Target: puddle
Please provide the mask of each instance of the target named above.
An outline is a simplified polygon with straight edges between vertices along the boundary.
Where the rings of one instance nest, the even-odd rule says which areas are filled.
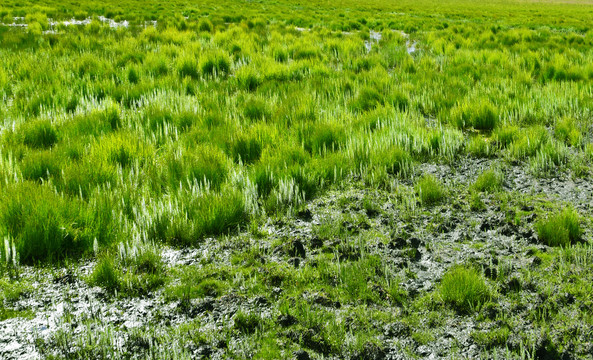
[[[414,53],[418,50],[417,47],[417,41],[414,41],[410,40],[409,34],[405,33],[404,31],[398,30],[394,30],[394,32],[396,32],[406,39],[406,46],[408,54],[412,55]]]
[[[92,22],[93,18],[90,17],[82,20],[78,20],[73,18],[69,20],[61,21],[55,21],[52,19],[48,19],[49,29],[43,32],[45,34],[57,34],[59,30],[55,29],[55,28],[61,25],[67,26],[84,26],[89,24]],[[122,28],[120,27],[126,28],[130,27],[129,21],[125,20],[118,22],[113,19],[102,16],[98,16],[97,18],[100,22],[109,24],[109,27],[113,29]],[[23,23],[26,18],[20,17],[16,17],[13,19],[13,23],[0,23],[0,26],[12,27],[17,28],[28,28],[29,24]],[[145,29],[148,26],[157,26],[157,21],[146,21],[143,25]]]
[[[382,38],[382,34],[380,32],[376,32],[372,30],[371,29],[369,36],[370,40],[365,40],[364,44],[367,51],[367,53],[371,51],[373,44],[375,44],[379,42]]]
[[[369,35],[370,39],[365,41],[364,43],[367,53],[370,52],[374,44],[377,44],[382,38],[381,32],[376,32],[371,30]],[[393,30],[406,39],[406,47],[407,53],[411,55],[417,51],[417,41],[413,41],[409,39],[409,34],[399,30]]]

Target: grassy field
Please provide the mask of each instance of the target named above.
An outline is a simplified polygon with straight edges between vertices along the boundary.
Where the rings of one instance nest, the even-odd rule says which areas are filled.
[[[27,353],[42,358],[234,358],[363,359],[466,358],[593,359],[593,257],[591,220],[593,148],[593,1],[432,0],[304,1],[107,1],[79,3],[5,0],[0,5],[0,298],[0,357],[17,358]]]

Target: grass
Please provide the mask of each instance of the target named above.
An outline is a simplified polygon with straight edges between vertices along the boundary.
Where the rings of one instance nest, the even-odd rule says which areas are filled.
[[[452,306],[461,312],[467,312],[472,311],[480,307],[490,296],[490,290],[481,274],[477,272],[473,267],[454,266],[444,275],[440,285],[440,296],[444,302]]]
[[[481,192],[493,192],[501,189],[504,181],[504,174],[498,169],[490,169],[481,173],[477,178],[472,186],[472,189]]]
[[[27,146],[36,149],[44,149],[51,148],[58,140],[58,134],[56,130],[49,121],[38,121],[29,123],[20,130],[23,143]]]
[[[71,198],[58,195],[49,189],[30,183],[26,182],[11,187],[3,194],[0,209],[0,216],[3,226],[4,235],[10,235],[13,239],[21,261],[29,264],[49,260],[61,260],[67,257],[81,255],[89,252],[92,248],[94,239],[98,239],[102,244],[112,241],[116,229],[111,227],[112,218],[108,210],[104,208],[92,209],[76,198]]]
[[[473,335],[438,356],[467,357],[459,347],[475,343],[486,357],[522,357],[524,346],[537,346],[533,337],[549,328],[553,338],[574,352],[584,347],[581,331],[569,332],[560,320],[580,329],[552,304],[560,304],[585,322],[590,288],[582,279],[590,279],[579,248],[591,228],[581,202],[538,218],[541,202],[553,209],[548,192],[536,198],[514,191],[516,175],[547,185],[540,177],[575,177],[574,183],[587,182],[593,161],[589,124],[593,70],[591,7],[583,2],[544,2],[443,0],[398,1],[372,0],[332,4],[318,0],[241,2],[205,0],[198,5],[178,0],[161,3],[104,0],[100,6],[89,1],[71,4],[49,0],[42,2],[7,0],[0,5],[0,24],[27,24],[27,28],[0,25],[0,221],[1,289],[0,319],[20,315],[10,289],[28,283],[29,266],[48,267],[97,261],[86,281],[107,290],[108,296],[155,298],[182,303],[181,313],[209,296],[219,302],[235,299],[242,305],[227,314],[215,332],[206,316],[179,328],[157,324],[153,333],[139,329],[133,334],[116,326],[96,337],[99,319],[78,319],[77,334],[65,329],[46,348],[67,350],[76,338],[77,358],[118,357],[190,358],[210,345],[213,358],[289,358],[303,348],[314,358],[376,358],[382,349],[385,325],[401,321],[402,357],[424,357],[415,351],[441,338],[435,314],[476,319]],[[516,289],[505,274],[492,275],[508,260],[480,234],[484,228],[497,227],[516,238],[509,249],[523,249],[534,231],[549,250],[510,268],[525,286]],[[413,270],[427,261],[442,271],[453,253],[467,253],[468,248],[486,257],[472,260],[472,267],[452,267],[436,290],[443,302],[430,301],[432,289],[406,291],[418,280]],[[218,249],[195,256],[195,268],[165,264],[160,255],[164,247]],[[151,350],[125,350],[115,333],[145,345]],[[581,308],[575,308],[549,289],[555,287],[577,298]],[[316,212],[310,221],[305,208],[345,211],[335,218]],[[270,303],[264,312],[255,312],[249,303],[262,295]],[[312,234],[291,228],[294,218],[312,224]],[[280,314],[297,319],[286,327],[274,322]],[[441,241],[427,241],[434,234],[451,241],[451,248],[443,249]],[[364,184],[359,196],[347,196],[351,184]],[[561,282],[546,269],[560,270],[571,281]],[[529,334],[514,322],[528,314]],[[42,356],[70,359],[74,354],[55,351]],[[466,170],[496,164],[475,177]],[[474,268],[487,263],[488,282]],[[531,303],[531,292],[540,296],[546,308]],[[65,25],[71,18],[90,21],[85,25]],[[503,317],[495,309],[509,305],[511,311]],[[581,280],[567,272],[574,262]],[[417,174],[440,174],[443,169],[451,178]],[[493,303],[474,313],[489,299]],[[307,249],[299,252],[296,239]]]
[[[575,243],[581,239],[582,233],[579,214],[574,209],[566,208],[561,211],[550,215],[546,218],[539,221],[536,225],[537,233],[540,240],[548,246],[561,246],[565,247]]]
[[[421,203],[425,205],[434,205],[439,203],[443,201],[446,193],[444,188],[434,176],[429,175],[425,175],[419,179],[415,186],[415,190],[420,198]]]
[[[89,279],[89,283],[94,286],[98,286],[102,287],[111,292],[117,291],[121,289],[123,283],[122,279],[122,275],[116,267],[112,259],[106,258],[102,258],[96,265]]]

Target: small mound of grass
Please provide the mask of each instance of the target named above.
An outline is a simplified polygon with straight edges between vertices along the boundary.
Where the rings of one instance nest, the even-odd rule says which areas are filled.
[[[204,77],[219,76],[224,76],[228,74],[230,70],[231,66],[231,61],[228,55],[224,53],[220,52],[216,52],[207,55],[200,60],[199,67]]]
[[[497,109],[487,100],[482,99],[474,102],[469,102],[459,105],[452,110],[451,117],[454,123],[456,123],[459,128],[463,128],[472,127],[477,130],[486,131],[491,131],[497,126],[499,115]]]
[[[155,220],[148,231],[150,238],[163,240],[173,245],[194,245],[208,236],[215,236],[224,234],[236,229],[247,220],[244,198],[240,192],[230,189],[226,189],[220,193],[209,192],[198,197],[192,197],[190,193],[178,203],[172,204],[160,205]]]
[[[104,257],[97,263],[92,272],[88,281],[90,285],[94,286],[98,286],[112,292],[116,291],[120,289],[122,285],[122,275],[116,267],[114,261],[108,257]]]
[[[253,68],[249,67],[243,67],[236,72],[237,84],[239,88],[250,92],[255,91],[262,81],[258,73]]]
[[[580,225],[580,218],[578,214],[574,209],[567,208],[545,219],[541,220],[536,224],[536,228],[539,239],[549,246],[567,246],[581,239],[582,233]]]
[[[211,188],[218,189],[225,180],[228,174],[229,168],[229,160],[222,150],[216,147],[209,145],[198,145],[190,152],[177,149],[173,151],[166,157],[166,171],[162,174],[163,182],[168,184],[171,188],[179,187],[180,183],[185,184],[195,182],[204,184],[208,183]]]
[[[425,175],[416,183],[415,189],[420,198],[422,204],[427,205],[433,205],[438,203],[442,201],[445,195],[445,191],[442,186],[440,182],[434,177],[430,175]]]
[[[303,127],[299,133],[299,139],[306,151],[312,154],[319,154],[325,151],[332,151],[337,150],[343,141],[345,136],[343,127],[335,123],[328,123],[326,124],[316,124]]]
[[[61,159],[54,153],[50,150],[46,150],[38,152],[33,152],[27,155],[23,160],[21,164],[21,171],[24,178],[30,180],[36,181],[47,180],[51,177],[58,175],[60,173],[61,167],[60,163]]]
[[[583,140],[583,136],[581,132],[577,126],[575,120],[569,117],[564,117],[556,122],[554,130],[554,136],[559,140],[569,145],[574,146],[579,146]]]
[[[483,276],[474,269],[462,266],[455,266],[448,271],[443,277],[440,288],[440,294],[444,302],[454,307],[461,312],[468,312],[478,307],[489,298],[490,292]]]
[[[177,70],[181,78],[188,77],[194,79],[199,79],[198,63],[195,59],[188,57],[179,59],[177,65]]]
[[[209,19],[200,19],[199,23],[198,24],[198,30],[204,32],[212,32],[214,28],[213,24],[212,23]]]
[[[502,187],[504,179],[504,174],[497,169],[490,169],[483,172],[478,177],[475,182],[472,186],[472,189],[479,192],[494,192],[498,190]]]
[[[61,260],[67,257],[77,257],[91,250],[95,237],[101,245],[110,242],[116,230],[113,225],[111,209],[105,207],[101,204],[91,208],[86,206],[83,202],[73,198],[56,194],[51,188],[30,182],[25,182],[5,188],[0,195],[0,236],[10,235],[14,240],[21,262],[31,264],[41,261]]]
[[[497,128],[494,132],[493,136],[494,142],[498,147],[503,149],[506,148],[511,144],[517,139],[519,138],[520,131],[518,126],[514,125],[504,125]]]
[[[406,176],[412,169],[412,159],[409,153],[402,149],[397,148],[393,148],[383,154],[383,160],[388,174],[395,175],[401,175]]]
[[[350,106],[353,111],[361,112],[365,112],[373,109],[379,106],[384,104],[385,101],[383,97],[375,88],[366,87],[361,89],[357,97],[351,102]]]
[[[58,135],[57,131],[51,123],[50,121],[43,120],[41,121],[37,121],[23,125],[22,131],[22,140],[25,145],[31,148],[38,149],[46,149],[51,148],[54,144],[58,142]]]
[[[267,107],[266,102],[258,98],[250,98],[245,104],[243,110],[243,115],[248,119],[253,121],[260,120],[264,119],[265,117],[269,116]]]
[[[255,162],[259,160],[261,156],[262,152],[262,145],[260,140],[251,134],[247,134],[242,133],[238,137],[234,139],[230,145],[230,152],[232,157],[234,161],[238,162],[240,161],[244,164],[250,164]]]
[[[261,318],[255,314],[239,311],[234,318],[234,328],[240,332],[246,334],[251,334],[255,332],[261,325]]]

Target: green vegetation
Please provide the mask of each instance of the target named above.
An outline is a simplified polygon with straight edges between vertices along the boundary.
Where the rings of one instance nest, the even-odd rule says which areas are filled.
[[[424,175],[416,184],[415,189],[421,200],[422,204],[429,205],[437,204],[443,199],[445,195],[445,191],[442,186],[434,176],[428,175]]]
[[[502,187],[504,179],[504,175],[500,170],[496,169],[490,169],[481,173],[476,180],[472,186],[472,189],[481,192],[493,192],[498,190]]]
[[[444,275],[440,287],[440,294],[444,302],[453,306],[458,310],[464,312],[470,311],[479,308],[490,296],[490,291],[482,275],[473,268],[459,266],[455,266]]]
[[[53,0],[4,0],[0,5],[0,313],[2,342],[10,337],[41,358],[142,358],[165,359],[206,358],[264,359],[313,358],[588,358],[591,352],[591,217],[593,157],[591,122],[593,71],[593,7],[589,1],[450,0],[234,1],[80,1],[75,4]],[[99,309],[80,309],[82,302]]]
[[[538,236],[547,246],[568,246],[581,239],[582,231],[580,223],[580,217],[576,211],[569,208],[562,209],[563,210],[551,215],[546,218],[539,221],[536,225]]]

